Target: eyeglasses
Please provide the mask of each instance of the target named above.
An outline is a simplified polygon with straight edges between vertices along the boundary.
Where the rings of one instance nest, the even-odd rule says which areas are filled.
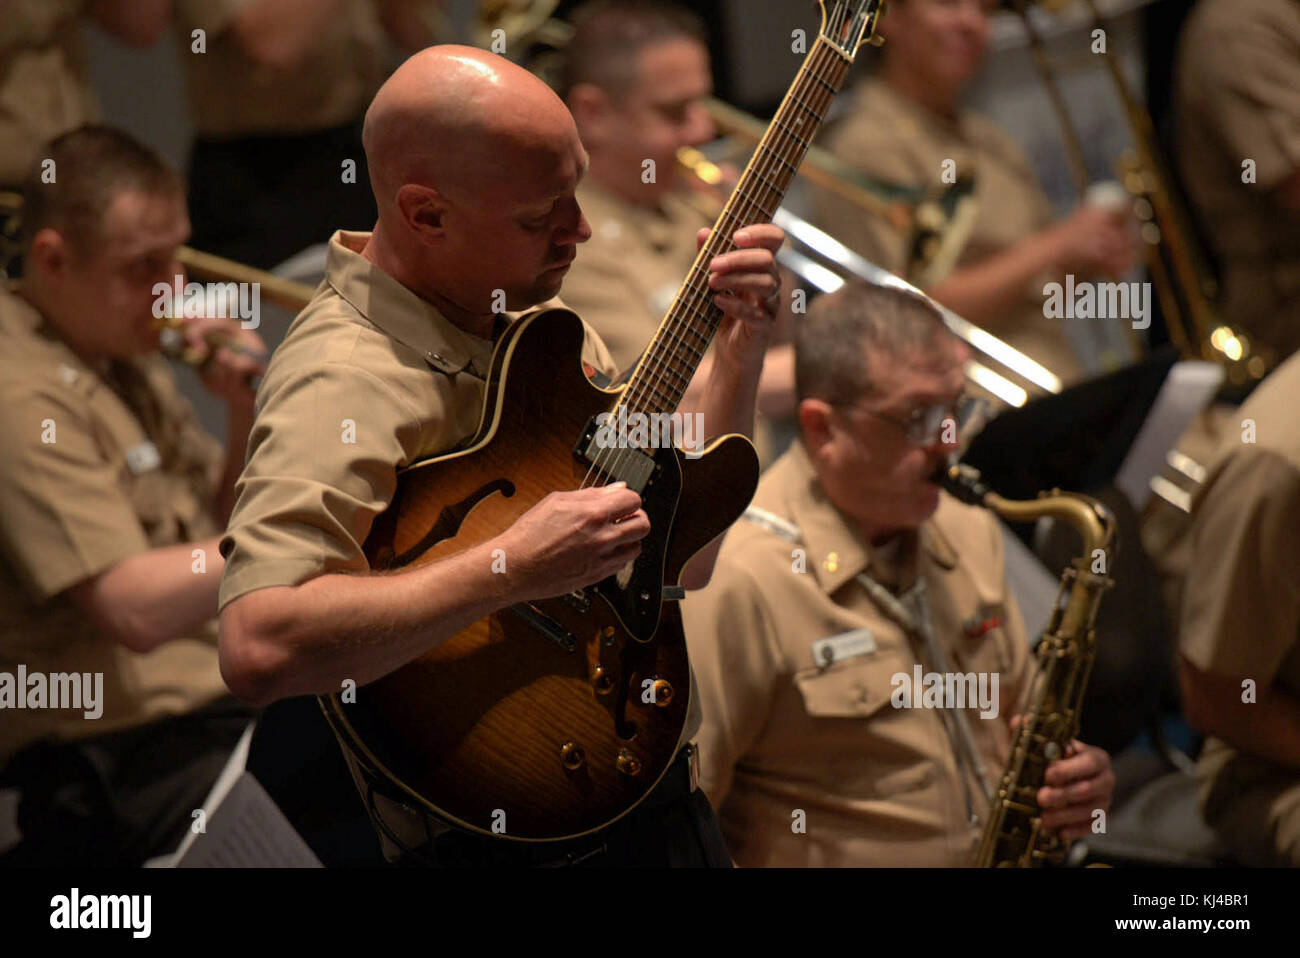
[[[962,396],[953,401],[917,407],[904,420],[871,410],[864,409],[868,414],[891,424],[902,430],[908,441],[916,446],[929,446],[939,439],[947,428],[951,430],[951,439],[944,442],[958,443],[971,427],[983,421],[987,408],[986,401],[977,397]]]

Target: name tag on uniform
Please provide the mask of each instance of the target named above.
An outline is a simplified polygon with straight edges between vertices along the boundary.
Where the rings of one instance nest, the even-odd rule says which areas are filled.
[[[871,631],[865,627],[815,641],[812,645],[813,658],[818,667],[827,668],[837,662],[850,658],[874,653],[877,647],[875,638]]]
[[[138,475],[159,468],[161,464],[161,457],[156,447],[152,442],[147,441],[125,451],[126,464],[133,474]]]

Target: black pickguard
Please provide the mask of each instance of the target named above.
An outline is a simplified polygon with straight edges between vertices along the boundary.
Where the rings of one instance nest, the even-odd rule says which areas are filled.
[[[639,641],[649,642],[658,628],[663,594],[665,565],[682,487],[682,474],[677,452],[669,447],[655,451],[656,468],[642,493],[642,507],[650,520],[651,532],[642,541],[640,554],[633,564],[631,577],[626,587],[620,587],[617,577],[610,577],[597,584],[596,589],[609,604],[632,636]]]

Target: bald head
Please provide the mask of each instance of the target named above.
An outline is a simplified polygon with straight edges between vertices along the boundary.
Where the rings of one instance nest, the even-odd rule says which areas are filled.
[[[433,47],[409,58],[379,91],[366,115],[363,137],[380,217],[362,255],[472,331],[490,331],[504,292],[506,309],[523,309],[556,296],[578,245],[591,236],[575,196],[589,161],[568,108],[542,81],[501,57],[467,46]]]
[[[377,93],[365,117],[363,140],[370,168],[372,184],[381,213],[404,184],[426,185],[446,194],[476,194],[491,178],[512,175],[513,160],[536,160],[539,152],[562,150],[577,131],[564,103],[537,77],[502,57],[471,47],[448,45],[428,48],[405,61]]]

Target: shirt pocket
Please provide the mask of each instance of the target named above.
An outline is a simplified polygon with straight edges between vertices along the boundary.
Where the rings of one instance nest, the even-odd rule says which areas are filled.
[[[808,715],[815,718],[866,718],[875,714],[890,701],[894,685],[893,676],[906,670],[903,656],[896,651],[878,650],[873,653],[846,659],[824,669],[809,669],[793,676]]]
[[[921,793],[936,781],[936,766],[930,751],[926,717],[915,711],[895,709],[890,705],[898,674],[910,675],[910,661],[901,652],[885,650],[844,661],[824,670],[810,670],[796,674],[794,680],[809,718],[829,721],[816,746],[822,756],[836,767],[836,783],[849,793],[879,799],[910,792],[919,793],[908,801],[922,801]]]

